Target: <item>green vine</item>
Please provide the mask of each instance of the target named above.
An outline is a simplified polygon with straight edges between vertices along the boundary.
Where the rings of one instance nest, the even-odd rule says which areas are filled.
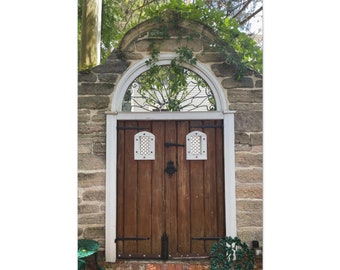
[[[192,4],[185,4],[180,0],[172,0],[167,4],[152,7],[146,10],[144,16],[144,20],[151,19],[164,25],[158,30],[158,37],[165,39],[169,36],[166,24],[175,29],[180,29],[178,26],[180,22],[186,19],[199,22],[211,28],[219,38],[210,43],[210,46],[216,49],[224,60],[224,63],[235,66],[235,79],[241,79],[249,68],[261,74],[262,74],[262,67],[263,57],[261,48],[257,45],[255,41],[239,30],[238,22],[234,19],[225,17],[222,11],[208,9],[205,5],[204,1],[199,0]],[[195,34],[185,37],[189,40],[193,38]],[[179,39],[181,38],[181,34],[179,32]]]
[[[159,53],[159,48],[154,45],[156,44],[152,42],[150,43],[151,53],[151,57],[145,62],[150,68],[138,78],[138,83],[139,87],[138,92],[145,101],[156,110],[181,111],[184,107],[186,102],[194,97],[191,94],[189,87],[190,82],[195,81],[196,85],[199,89],[204,89],[208,88],[206,82],[199,76],[195,73],[190,71],[183,66],[184,63],[194,65],[198,62],[191,49],[185,46],[176,49],[177,56],[171,60],[170,64],[166,66],[160,66],[157,64]],[[216,110],[215,101],[211,93],[209,90],[207,93],[210,106],[207,110]]]
[[[138,92],[141,98],[150,106],[155,110],[179,111],[183,109],[183,105],[190,97],[188,86],[190,82],[190,78],[196,81],[198,87],[206,88],[206,83],[196,74],[184,68],[184,64],[195,65],[197,61],[192,49],[186,46],[179,46],[176,51],[177,56],[171,60],[170,65],[166,66],[159,66],[158,63],[161,45],[165,40],[169,39],[171,31],[176,31],[179,45],[184,36],[188,40],[192,40],[200,34],[194,33],[184,35],[181,31],[180,22],[184,20],[189,20],[198,22],[208,26],[213,30],[218,38],[212,41],[209,45],[215,49],[220,55],[226,64],[234,66],[235,72],[235,79],[241,79],[245,73],[249,68],[262,74],[262,52],[255,42],[244,33],[240,32],[238,23],[234,20],[229,18],[224,19],[223,12],[206,8],[203,1],[198,0],[195,4],[185,4],[180,0],[172,0],[167,4],[152,7],[146,10],[144,15],[145,19],[152,19],[160,25],[157,29],[151,30],[149,34],[150,39],[149,43],[150,57],[146,62],[150,69],[144,73],[139,77],[138,82],[139,87]],[[215,110],[216,108],[213,96],[209,93],[207,96],[210,103],[208,110]],[[140,108],[145,105],[139,104]]]

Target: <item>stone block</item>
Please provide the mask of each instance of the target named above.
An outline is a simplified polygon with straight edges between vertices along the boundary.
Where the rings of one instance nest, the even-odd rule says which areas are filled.
[[[237,211],[252,212],[262,212],[263,210],[263,201],[261,200],[237,200],[236,205],[236,207]]]
[[[263,115],[262,111],[239,111],[241,112],[236,112],[235,117],[235,131],[254,132],[258,132],[262,131],[263,127]]]
[[[80,144],[82,145],[78,145],[78,153],[81,154],[88,154],[92,153],[92,144]]]
[[[97,80],[97,76],[95,74],[88,72],[79,72],[78,75],[78,82],[96,82]]]
[[[250,77],[243,77],[239,80],[235,80],[234,78],[227,78],[222,81],[222,86],[227,89],[236,88],[252,88],[254,87],[254,83],[252,78]]]
[[[81,225],[87,225],[100,224],[104,224],[105,222],[105,214],[101,213],[103,214],[94,214],[82,215],[78,216],[78,224]]]
[[[96,115],[95,113],[92,117],[92,121],[95,122],[101,122],[106,123],[106,116],[104,112],[98,111]]]
[[[262,185],[258,184],[254,184],[250,185],[250,184],[245,185],[241,185],[237,184],[236,191],[236,195],[237,199],[263,199],[263,189]]]
[[[262,167],[263,163],[263,157],[262,153],[258,153],[242,152],[236,152],[235,155],[235,159],[236,167]]]
[[[215,76],[220,77],[231,77],[235,74],[236,70],[237,69],[233,66],[228,64],[223,63],[221,64],[215,64],[211,65],[211,68],[215,75]]]
[[[81,95],[109,95],[113,92],[114,84],[108,83],[82,83],[78,88],[78,94]]]
[[[198,52],[202,50],[203,48],[203,44],[202,40],[198,39],[188,40],[186,39],[182,39],[180,45],[180,46],[184,46],[189,48],[194,52]]]
[[[93,239],[104,238],[105,236],[105,230],[104,226],[99,226],[101,227],[93,227],[85,228],[83,233],[84,237],[84,238],[89,239]]]
[[[97,134],[97,136],[93,137],[93,142],[96,143],[106,143],[106,134]]]
[[[88,122],[90,119],[90,110],[79,110],[78,113],[78,122]]]
[[[105,173],[103,172],[98,172],[96,173],[79,173],[78,176],[78,187],[81,188],[94,187],[105,186]]]
[[[235,152],[242,152],[246,151],[247,152],[251,152],[252,149],[250,145],[248,144],[235,144]]]
[[[79,123],[78,126],[78,133],[81,134],[89,134],[101,132],[105,132],[106,127],[104,123],[92,124],[83,123]]]
[[[88,154],[79,154],[78,157],[78,169],[81,170],[92,170],[105,169],[105,157]]]
[[[233,89],[229,89],[228,92],[228,99],[230,103],[262,103],[263,99],[263,95],[262,90],[249,90]]]
[[[140,40],[135,43],[136,50],[140,52],[149,52],[151,49],[150,45],[151,40]],[[158,40],[153,40],[154,47],[157,48],[161,45],[162,41]]]
[[[123,60],[117,59],[113,59],[105,62],[104,64],[94,67],[93,70],[94,73],[117,73],[121,74],[122,73],[127,69],[130,64],[129,62]]]
[[[252,145],[251,148],[251,152],[256,153],[263,153],[263,146],[261,145]]]
[[[109,106],[110,99],[106,96],[88,96],[86,97],[79,97],[78,100],[78,108],[91,109],[107,109]]]
[[[255,87],[260,88],[264,87],[263,86],[263,80],[257,80],[255,84]]]
[[[261,132],[257,132],[255,133],[251,133],[250,136],[250,143],[252,146],[263,145],[263,133]]]
[[[104,143],[95,143],[93,147],[93,151],[95,154],[99,154],[106,153],[106,144]]]
[[[262,183],[263,181],[263,169],[261,168],[241,168],[243,169],[237,168],[235,172],[235,178],[237,182],[242,183]]]
[[[143,59],[143,55],[139,53],[128,52],[124,52],[124,56],[126,59],[133,60],[139,60]]]
[[[237,216],[236,218],[238,227],[259,227],[263,225],[263,215],[262,211],[260,212],[237,212]]]
[[[218,53],[210,52],[206,52],[208,53],[202,53],[204,54],[197,55],[197,59],[202,62],[204,63],[213,62],[223,62],[224,60],[223,56],[222,56]]]
[[[237,111],[262,111],[263,109],[263,104],[261,103],[230,103],[229,108],[230,110]]]
[[[238,144],[250,144],[250,135],[246,133],[242,132],[236,132],[235,135],[235,143]]]
[[[83,214],[94,213],[98,213],[100,209],[99,210],[99,205],[95,204],[97,205],[91,205],[88,204],[84,205],[78,205],[78,214]]]
[[[85,201],[97,201],[104,202],[105,200],[105,191],[103,190],[88,190],[90,191],[85,191],[82,196],[84,202]]]
[[[100,82],[115,83],[117,81],[118,75],[114,73],[99,73],[98,76],[98,78]]]

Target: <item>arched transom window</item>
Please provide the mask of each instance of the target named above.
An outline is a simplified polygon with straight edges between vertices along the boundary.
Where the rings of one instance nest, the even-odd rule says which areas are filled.
[[[157,70],[149,70],[143,73],[132,82],[128,88],[125,94],[122,106],[122,111],[129,112],[141,112],[164,111],[178,111],[185,112],[198,111],[202,112],[207,111],[216,111],[216,102],[212,91],[203,78],[193,71],[183,67],[179,67],[179,70],[175,70],[169,65],[157,66]]]

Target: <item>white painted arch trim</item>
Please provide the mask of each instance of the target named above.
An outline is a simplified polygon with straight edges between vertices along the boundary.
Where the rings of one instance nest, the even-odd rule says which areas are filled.
[[[122,103],[126,90],[135,79],[150,68],[145,62],[146,58],[129,67],[127,70],[119,81],[115,88],[115,93],[111,105],[111,112],[121,112],[122,108]],[[183,66],[193,71],[203,78],[213,92],[215,98],[217,111],[227,111],[229,107],[226,100],[220,83],[212,73],[201,63],[197,61],[196,65],[191,65],[183,64]],[[160,54],[159,59],[157,63],[159,65],[169,65],[172,59],[173,59],[178,55],[173,53],[167,54]]]

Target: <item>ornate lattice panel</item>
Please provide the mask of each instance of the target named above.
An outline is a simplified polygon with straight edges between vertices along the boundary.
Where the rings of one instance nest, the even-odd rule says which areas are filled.
[[[134,137],[134,156],[135,160],[154,160],[155,158],[155,137],[152,133],[144,131],[137,133]]]
[[[186,156],[187,160],[206,160],[207,158],[207,137],[205,133],[198,131],[194,131],[186,135],[186,143],[187,141],[186,148]]]

